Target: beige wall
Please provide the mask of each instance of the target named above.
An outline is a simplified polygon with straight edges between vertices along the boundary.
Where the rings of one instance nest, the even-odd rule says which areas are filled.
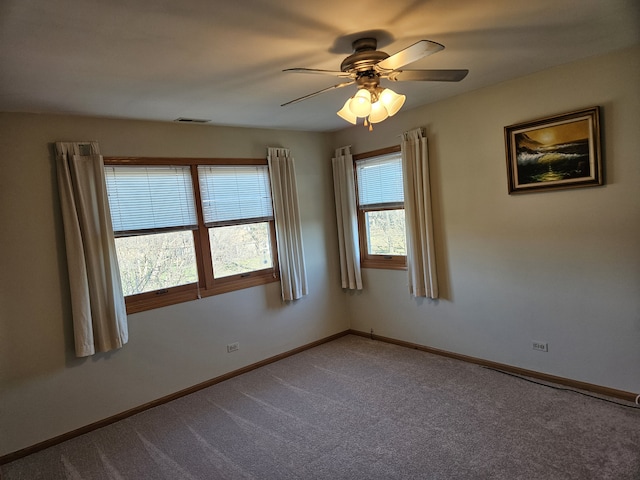
[[[329,148],[325,134],[201,126],[42,115],[0,114],[0,124],[3,140],[0,168],[0,265],[0,454],[6,454],[110,416],[241,367],[347,329],[349,325],[344,306],[346,298],[340,289]],[[130,342],[122,350],[85,359],[74,359],[64,243],[50,143],[59,140],[98,140],[103,155],[128,156],[240,157],[265,158],[267,146],[289,147],[296,160],[304,244],[310,294],[290,305],[282,305],[278,283],[261,286],[129,316]],[[240,351],[227,355],[225,345],[240,342]]]
[[[12,452],[254,362],[351,327],[477,357],[619,389],[640,392],[640,163],[636,139],[640,130],[640,48],[636,48],[542,72],[397,115],[369,133],[361,126],[330,134],[276,131],[42,115],[1,114],[0,210],[0,455]],[[263,157],[267,146],[289,147],[296,158],[310,295],[290,306],[282,306],[277,283],[130,316],[130,343],[120,351],[80,360],[73,358],[69,296],[62,230],[50,143],[58,140],[98,140],[105,155],[220,157]],[[340,291],[330,161],[332,148],[350,143],[356,153],[396,144],[402,131],[419,126],[427,127],[431,154],[439,270],[444,298],[434,303],[409,298],[404,272],[364,270],[365,292],[345,295]],[[602,105],[607,186],[516,196],[507,195],[503,134],[505,125],[594,105]],[[549,353],[533,352],[531,340],[549,342]],[[227,355],[225,344],[240,341],[240,352]]]
[[[355,154],[399,143],[400,132],[424,125],[428,134],[434,194],[433,202],[437,242],[437,264],[444,298],[433,302],[411,299],[407,293],[405,272],[365,269],[363,294],[349,296],[352,328],[438,348],[640,394],[640,156],[637,143],[640,132],[640,48],[636,48],[555,68],[410,111],[378,125],[372,134],[359,125],[334,134],[334,146],[351,144]],[[507,192],[503,126],[587,107],[601,105],[607,186],[511,196]],[[532,339],[549,343],[549,353],[532,351]]]

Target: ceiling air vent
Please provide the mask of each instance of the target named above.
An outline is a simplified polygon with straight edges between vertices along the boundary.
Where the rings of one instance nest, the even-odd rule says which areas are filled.
[[[206,119],[201,119],[185,118],[181,117],[174,120],[175,122],[186,123],[201,123],[199,124],[211,122],[210,121],[212,120]]]

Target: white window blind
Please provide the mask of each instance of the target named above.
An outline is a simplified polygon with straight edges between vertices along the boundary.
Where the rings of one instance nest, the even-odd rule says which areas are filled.
[[[105,166],[106,185],[114,232],[116,236],[122,236],[178,230],[197,229],[197,221],[193,188],[189,166]]]
[[[356,172],[358,192],[358,202],[361,209],[402,206],[404,202],[402,167],[402,161],[400,152],[356,161]]]
[[[205,225],[209,227],[214,226],[229,225],[251,221],[267,221],[273,219],[271,193],[268,170],[268,166],[234,166],[200,165],[198,169],[199,180]]]

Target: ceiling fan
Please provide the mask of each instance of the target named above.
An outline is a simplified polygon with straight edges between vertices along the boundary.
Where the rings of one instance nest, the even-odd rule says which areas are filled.
[[[377,38],[359,38],[352,42],[353,53],[342,61],[339,71],[304,68],[293,68],[282,70],[287,72],[330,75],[349,80],[292,100],[281,105],[284,106],[301,101],[332,90],[356,84],[358,91],[354,96],[348,99],[341,110],[337,112],[338,116],[355,125],[358,118],[364,118],[364,123],[371,130],[371,124],[380,122],[398,112],[404,103],[406,97],[380,86],[380,79],[386,79],[394,82],[403,81],[438,81],[459,82],[467,76],[469,70],[408,70],[403,67],[424,57],[438,52],[444,49],[444,45],[428,40],[422,40],[392,55],[377,50]]]

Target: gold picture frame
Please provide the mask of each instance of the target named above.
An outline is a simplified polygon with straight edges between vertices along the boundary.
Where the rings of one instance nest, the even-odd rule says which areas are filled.
[[[589,108],[504,127],[507,166],[508,188],[509,194],[603,185],[599,112],[600,108],[597,106]]]

